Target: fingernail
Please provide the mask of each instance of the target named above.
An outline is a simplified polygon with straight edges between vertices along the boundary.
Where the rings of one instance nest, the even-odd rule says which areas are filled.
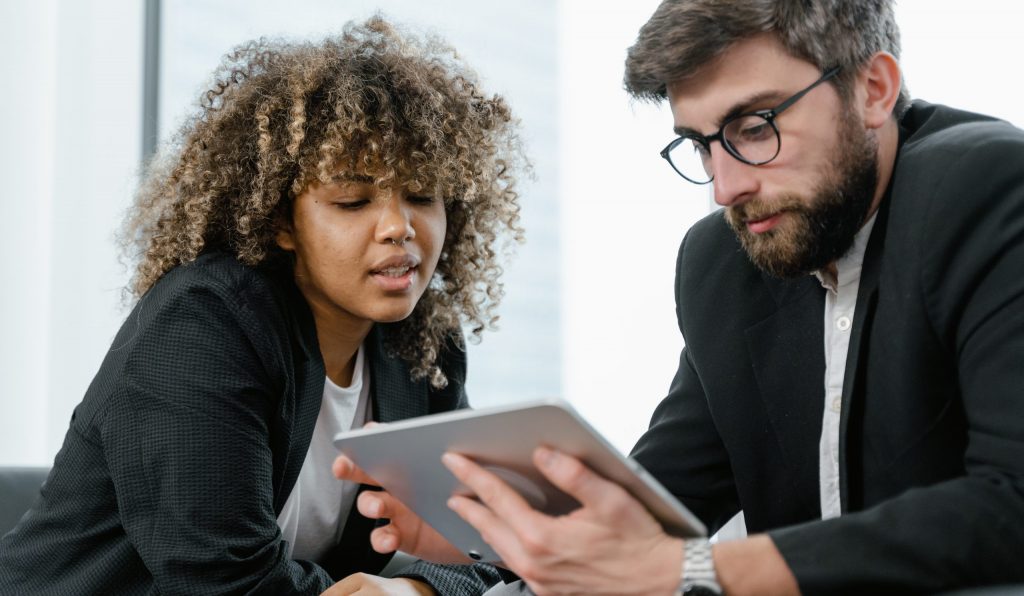
[[[455,454],[446,452],[442,456],[442,463],[449,469],[454,471],[461,466],[461,458]]]
[[[552,449],[544,446],[536,448],[536,456],[542,466],[550,468],[556,465],[558,453]]]

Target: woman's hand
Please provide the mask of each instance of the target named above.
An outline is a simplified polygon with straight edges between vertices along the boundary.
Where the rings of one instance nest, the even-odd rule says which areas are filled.
[[[434,596],[435,592],[430,586],[422,582],[407,578],[397,578],[391,579],[363,573],[356,573],[345,578],[329,588],[320,596],[346,596],[350,595],[367,596]]]
[[[439,563],[467,564],[474,563],[401,502],[385,491],[364,491],[359,496],[356,503],[357,509],[362,515],[372,519],[388,519],[391,523],[374,529],[370,537],[371,545],[376,552],[387,553],[399,550],[418,558]],[[339,454],[333,465],[334,475],[339,479],[376,486],[381,486],[346,456]]]

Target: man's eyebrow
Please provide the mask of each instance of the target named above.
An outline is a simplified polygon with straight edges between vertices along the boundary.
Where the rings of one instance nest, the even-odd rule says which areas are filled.
[[[756,93],[737,101],[716,120],[715,125],[716,130],[710,134],[718,131],[726,121],[730,119],[745,113],[749,113],[755,110],[755,106],[762,105],[769,102],[783,100],[783,92],[778,90],[770,90]],[[689,127],[683,126],[676,126],[673,130],[679,136],[706,136],[701,132]]]

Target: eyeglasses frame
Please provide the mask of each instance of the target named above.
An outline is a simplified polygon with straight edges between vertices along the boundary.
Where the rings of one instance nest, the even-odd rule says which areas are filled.
[[[836,66],[827,70],[814,82],[773,108],[742,113],[729,118],[724,121],[717,132],[707,136],[694,133],[680,136],[670,142],[666,147],[661,150],[660,154],[679,175],[691,183],[702,185],[711,183],[714,179],[714,174],[710,175],[708,180],[701,182],[695,181],[681,172],[674,164],[669,156],[670,151],[687,139],[703,145],[709,156],[711,151],[710,144],[717,140],[728,154],[743,163],[754,166],[764,165],[774,160],[781,151],[781,134],[775,121],[779,115],[816,87],[832,78],[841,70],[841,66]],[[743,157],[724,136],[724,129],[735,120],[756,115],[770,124],[777,138],[778,144],[775,154],[766,160],[758,161],[751,161]]]

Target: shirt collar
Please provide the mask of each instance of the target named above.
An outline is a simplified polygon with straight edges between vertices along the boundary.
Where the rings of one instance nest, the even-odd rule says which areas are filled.
[[[856,234],[851,248],[840,258],[836,262],[836,279],[832,279],[831,273],[826,270],[820,269],[813,272],[813,274],[825,289],[835,292],[839,288],[859,281],[864,255],[877,214],[877,210]]]

